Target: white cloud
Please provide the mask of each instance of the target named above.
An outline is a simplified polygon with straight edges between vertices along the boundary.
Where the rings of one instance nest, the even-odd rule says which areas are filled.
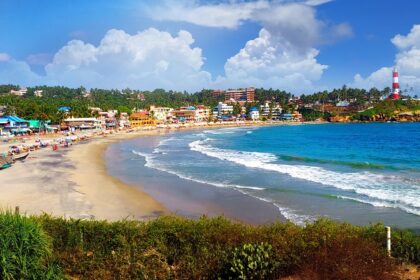
[[[399,50],[395,58],[395,66],[399,69],[400,82],[400,86],[403,89],[408,89],[412,87],[416,88],[420,87],[420,25],[414,25],[411,30],[407,35],[397,35],[390,40]],[[388,86],[390,87],[392,82],[392,66],[383,67],[364,78],[360,74],[356,74],[353,81],[352,86],[367,88],[374,87],[382,88]]]
[[[178,90],[197,90],[207,86],[211,81],[211,75],[201,69],[204,62],[201,49],[191,46],[194,42],[190,33],[182,30],[174,37],[170,33],[151,28],[133,35],[117,29],[109,30],[97,46],[78,40],[71,40],[57,52],[50,63],[45,66],[46,76],[39,76],[33,73],[25,62],[12,61],[0,66],[1,76],[0,81],[5,82],[18,79],[22,76],[29,77],[20,81],[21,84],[28,85],[39,83],[54,85],[78,86],[106,88],[127,88],[153,89],[159,87]],[[13,69],[14,76],[5,73]],[[19,75],[20,71],[24,75]]]
[[[316,45],[333,42],[340,38],[352,37],[353,33],[351,26],[347,23],[343,23],[336,25],[328,24],[317,18],[315,6],[331,2],[327,0],[293,0],[273,1],[263,0],[250,2],[246,1],[232,1],[215,4],[204,4],[194,0],[187,1],[166,1],[164,5],[150,10],[151,17],[155,19],[185,22],[208,27],[231,28],[236,28],[246,21],[256,22],[262,26],[258,37],[247,42],[239,52],[227,60],[225,67],[225,75],[216,79],[215,86],[220,87],[258,86],[280,88],[289,90],[295,93],[314,91],[314,83],[320,79],[327,66],[319,63],[316,58],[319,52],[315,47]]]
[[[0,61],[0,84],[8,84],[29,85],[40,84],[41,81],[40,76],[31,71],[29,65],[25,62],[21,61],[17,61],[11,58],[7,60]]]
[[[10,56],[6,53],[0,53],[0,62],[5,61],[6,61],[10,60]]]
[[[248,41],[243,49],[237,54],[229,59],[225,65],[225,77],[219,77],[215,83],[221,86],[233,87],[244,86],[269,87],[285,89],[289,90],[295,93],[307,92],[313,90],[313,82],[319,80],[327,66],[319,64],[316,59],[318,52],[315,48],[310,48],[303,51],[298,51],[277,37],[272,36],[268,30],[262,29],[259,34],[258,38]]]
[[[236,28],[243,23],[243,21],[251,19],[254,12],[261,10],[267,10],[270,6],[269,1],[262,1],[250,2],[235,2],[212,4],[201,4],[196,1],[165,1],[163,5],[159,5],[149,10],[150,17],[156,20],[183,21],[198,25],[210,27]]]

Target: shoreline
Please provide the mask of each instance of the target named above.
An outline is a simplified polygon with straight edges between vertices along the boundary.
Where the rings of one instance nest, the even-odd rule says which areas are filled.
[[[31,215],[44,213],[67,218],[107,220],[112,221],[123,219],[147,219],[170,213],[163,205],[143,190],[142,186],[127,184],[108,173],[104,156],[109,145],[120,141],[164,134],[175,131],[182,131],[198,129],[212,129],[232,127],[253,126],[291,125],[287,123],[228,123],[224,124],[196,125],[181,127],[140,129],[130,132],[123,131],[104,136],[93,135],[91,139],[81,143],[74,144],[67,148],[61,148],[57,151],[52,151],[51,147],[31,152],[26,162],[17,162],[10,168],[0,171],[0,180],[2,184],[2,194],[0,198],[0,209],[13,209],[18,205],[21,212]]]

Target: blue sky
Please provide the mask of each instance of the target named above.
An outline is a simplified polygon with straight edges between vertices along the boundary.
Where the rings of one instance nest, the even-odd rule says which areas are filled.
[[[92,0],[55,1],[39,0],[1,0],[0,5],[0,83],[17,83],[23,86],[42,84],[113,88],[129,87],[142,89],[167,88],[192,91],[204,88],[220,88],[250,86],[285,89],[297,94],[347,85],[367,88],[375,86],[380,88],[390,84],[390,71],[395,64],[400,70],[402,83],[415,88],[420,87],[420,20],[418,16],[420,2],[411,0],[392,1],[376,0],[318,0],[204,1],[184,0],[142,1],[126,0],[114,1]]]

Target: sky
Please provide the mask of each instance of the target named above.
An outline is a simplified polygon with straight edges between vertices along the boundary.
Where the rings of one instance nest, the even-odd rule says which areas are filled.
[[[128,88],[146,90],[161,88],[193,92],[205,88],[234,88],[251,86],[286,90],[298,95],[340,87],[344,85],[365,88],[391,86],[393,67],[399,69],[401,87],[413,95],[420,92],[420,0],[258,0],[254,1],[234,0],[217,1],[183,0],[71,0],[0,0],[0,84],[17,84],[22,86],[53,85],[93,88]]]

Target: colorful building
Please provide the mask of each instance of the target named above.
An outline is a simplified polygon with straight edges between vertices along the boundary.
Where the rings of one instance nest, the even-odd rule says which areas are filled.
[[[151,117],[149,112],[145,110],[143,111],[136,112],[131,114],[130,119],[130,123],[131,127],[137,127],[152,126],[156,125],[156,120]]]

